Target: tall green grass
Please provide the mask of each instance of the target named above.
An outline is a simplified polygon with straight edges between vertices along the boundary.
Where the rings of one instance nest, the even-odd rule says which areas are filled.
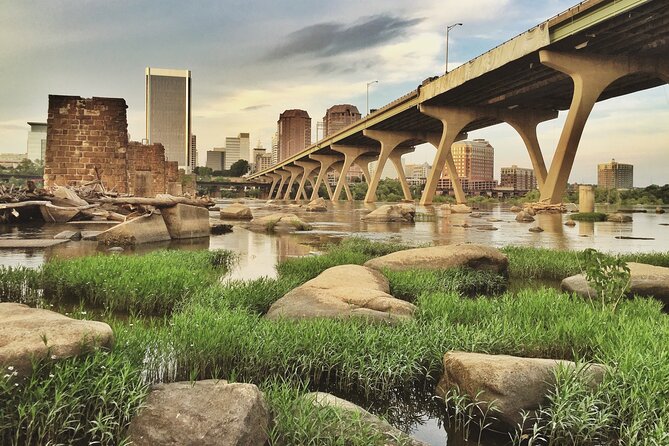
[[[0,266],[0,302],[16,302],[36,306],[42,305],[42,275],[40,270],[33,269],[21,266],[13,267]]]
[[[45,264],[43,268],[43,283],[44,293],[52,303],[81,302],[89,306],[103,308],[107,311],[124,311],[149,315],[169,314],[176,305],[190,298],[196,293],[216,283],[227,270],[236,257],[230,251],[186,251],[164,250],[137,256],[118,256],[100,255],[67,260],[55,259]]]

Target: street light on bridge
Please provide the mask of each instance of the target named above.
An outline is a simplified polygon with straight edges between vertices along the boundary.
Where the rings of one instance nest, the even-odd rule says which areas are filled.
[[[367,115],[369,115],[369,89],[370,85],[375,84],[373,83],[378,83],[378,79],[374,81],[368,82],[366,85],[366,105]]]
[[[447,26],[446,31],[446,37],[445,58],[445,73],[448,73],[448,54],[449,34],[450,30],[458,26],[462,26],[464,24],[460,23],[454,23],[456,24],[449,25]]]

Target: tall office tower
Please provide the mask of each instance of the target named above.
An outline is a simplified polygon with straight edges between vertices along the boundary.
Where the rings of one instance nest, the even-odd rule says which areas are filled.
[[[311,145],[311,119],[305,110],[292,109],[282,112],[277,123],[278,135],[278,163],[289,157],[302,151],[306,148]]]
[[[330,107],[327,111],[323,119],[323,124],[324,132],[323,137],[327,137],[338,132],[345,127],[362,118],[356,106],[349,104],[343,104]]]
[[[456,169],[459,178],[471,181],[494,181],[494,148],[485,139],[475,139],[472,141],[459,141],[454,143],[451,148]],[[440,178],[449,178],[447,170],[445,166]]]
[[[278,163],[278,132],[277,130],[272,137],[271,146],[271,161],[272,165],[274,165]]]
[[[633,165],[618,163],[613,158],[611,162],[602,164],[598,164],[597,170],[598,176],[598,186],[607,189],[629,189],[633,187]]]
[[[214,149],[206,152],[206,162],[205,166],[213,171],[221,171],[225,169],[226,153],[225,148],[212,148]]]
[[[537,180],[533,169],[529,168],[521,168],[516,165],[512,165],[511,167],[501,167],[500,186],[503,187],[511,187],[515,190],[520,191],[527,191],[537,189]]]
[[[47,128],[47,123],[31,122],[26,122],[30,127],[27,140],[27,158],[32,161],[39,160],[44,160],[45,150],[46,150]]]
[[[249,133],[239,133],[237,137],[226,137],[225,152],[226,152],[225,163],[225,169],[229,170],[232,165],[238,160],[243,159],[250,163],[251,161]]]
[[[191,135],[191,70],[158,69],[146,67],[146,134],[149,144],[159,143],[163,144],[167,160],[176,162],[188,171],[192,168],[190,155]]]
[[[190,150],[189,157],[190,155],[190,166],[192,169],[198,166],[198,157],[196,139],[196,135],[192,133],[191,137]]]

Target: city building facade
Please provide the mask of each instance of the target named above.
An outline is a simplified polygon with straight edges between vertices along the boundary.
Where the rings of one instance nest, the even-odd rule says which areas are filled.
[[[619,163],[612,159],[612,161],[608,163],[598,164],[597,170],[598,178],[598,187],[609,189],[629,189],[633,187],[633,165]]]
[[[508,167],[502,167],[500,177],[500,187],[507,187],[512,188],[513,191],[528,191],[537,189],[537,180],[533,169],[529,168],[522,168],[515,165]]]
[[[43,161],[45,156],[47,135],[47,123],[33,122],[27,122],[30,128],[27,139],[27,158],[33,161],[38,160]]]
[[[250,151],[250,137],[249,133],[239,133],[237,137],[226,137],[225,150],[226,155],[225,158],[225,169],[228,171],[233,164],[241,159],[243,159],[250,163],[252,162]]]
[[[212,148],[214,149],[206,152],[206,161],[205,166],[213,171],[221,171],[225,169],[225,163],[226,153],[225,148]]]
[[[302,151],[306,148],[311,145],[311,119],[306,111],[297,109],[285,110],[280,116],[277,122],[278,142],[278,157],[277,162],[281,162],[287,158]]]
[[[191,143],[191,70],[160,69],[147,67],[145,73],[146,127],[146,137],[149,144],[160,143],[164,146],[167,159],[171,161],[176,161],[180,167],[185,169],[187,173],[192,170]]]
[[[361,119],[361,115],[356,106],[349,104],[341,104],[339,105],[335,105],[327,109],[325,116],[323,118],[323,136],[324,138],[339,132],[340,130]]]
[[[191,136],[190,153],[190,161],[191,159],[190,165],[192,169],[199,166],[198,165],[198,156],[196,139],[196,135],[192,134]]]
[[[480,193],[484,191],[490,191],[497,186],[497,182],[494,178],[494,149],[486,139],[475,139],[474,140],[458,141],[451,146],[451,150],[458,177],[465,192]],[[453,190],[451,179],[446,168],[444,166],[437,188],[443,190]]]

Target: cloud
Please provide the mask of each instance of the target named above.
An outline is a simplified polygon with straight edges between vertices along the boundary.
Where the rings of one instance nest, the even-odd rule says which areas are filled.
[[[424,19],[404,19],[383,14],[362,18],[351,26],[336,22],[322,23],[307,26],[288,35],[284,43],[275,48],[266,54],[265,59],[274,60],[303,56],[318,57],[327,57],[374,47],[404,35],[408,29],[420,23]]]
[[[248,107],[241,108],[241,111],[252,111],[268,107],[272,106],[269,104],[257,104],[259,105],[246,106]]]

